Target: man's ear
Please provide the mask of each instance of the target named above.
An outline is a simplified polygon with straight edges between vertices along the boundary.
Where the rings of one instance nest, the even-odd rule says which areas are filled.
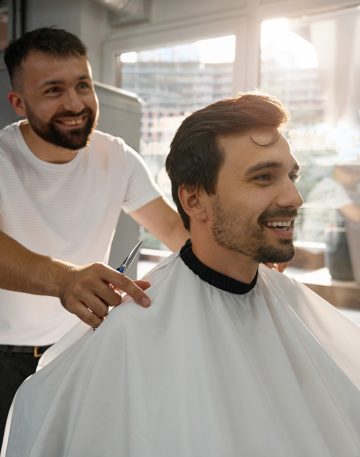
[[[12,91],[8,93],[8,99],[13,108],[15,112],[18,116],[26,116],[26,112],[25,107],[23,100],[21,96],[18,92]]]
[[[204,222],[208,219],[208,214],[204,196],[206,195],[204,191],[194,186],[190,187],[182,185],[178,189],[178,196],[181,203],[183,209],[189,217],[190,219],[199,221]]]

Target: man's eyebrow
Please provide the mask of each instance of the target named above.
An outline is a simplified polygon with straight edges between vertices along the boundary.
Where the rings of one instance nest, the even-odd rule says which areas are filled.
[[[250,175],[257,172],[272,168],[279,169],[284,167],[284,165],[282,162],[272,161],[263,161],[265,162],[260,162],[252,166],[247,170],[246,171],[246,175]],[[295,162],[293,167],[292,170],[294,172],[298,172],[300,169],[299,163]]]

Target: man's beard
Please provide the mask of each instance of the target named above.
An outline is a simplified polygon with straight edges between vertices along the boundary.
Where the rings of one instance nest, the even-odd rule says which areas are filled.
[[[48,123],[44,122],[35,115],[31,109],[27,105],[27,118],[30,125],[37,135],[49,143],[66,149],[77,150],[86,146],[89,142],[91,134],[96,127],[97,117],[92,109],[86,108],[79,113],[66,112],[58,113],[52,117]],[[56,119],[61,118],[69,118],[82,116],[87,115],[86,123],[81,128],[74,128],[68,131],[62,131],[58,124],[56,123]]]
[[[266,211],[260,216],[256,225],[248,221],[244,221],[239,215],[239,211],[224,211],[217,199],[213,204],[213,216],[214,220],[212,230],[215,241],[221,246],[226,248],[243,254],[249,257],[253,260],[259,263],[276,263],[289,261],[294,255],[295,251],[292,239],[276,239],[274,236],[274,241],[270,242],[266,236],[266,230],[261,223],[261,221],[270,220],[276,217],[296,217],[297,210],[282,209]]]

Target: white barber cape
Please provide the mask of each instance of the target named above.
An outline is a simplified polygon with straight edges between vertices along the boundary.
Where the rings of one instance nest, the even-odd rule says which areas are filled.
[[[201,264],[192,253],[188,243],[179,254],[174,254],[150,273],[152,306],[146,310],[130,301],[112,310],[103,324],[94,332],[81,325],[46,353],[47,364],[20,387],[15,400],[6,457],[334,457],[360,457],[360,329],[310,290],[282,274],[261,266],[252,284],[246,285],[215,272]],[[74,344],[63,350],[75,338]]]

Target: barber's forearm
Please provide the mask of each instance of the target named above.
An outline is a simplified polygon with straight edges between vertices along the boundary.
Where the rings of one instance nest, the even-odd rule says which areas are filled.
[[[189,237],[189,232],[184,227],[179,215],[164,198],[159,197],[139,209],[130,214],[134,220],[147,229],[150,233],[167,246],[170,250],[175,251],[181,248],[182,246]]]
[[[34,294],[43,295],[59,296],[60,284],[64,281],[65,277],[74,266],[42,255],[37,254],[29,250],[12,238],[0,231],[0,288],[16,291]]]
[[[354,204],[350,204],[341,208],[340,210],[343,216],[348,220],[359,223],[360,221],[360,207]]]
[[[174,226],[172,230],[168,232],[168,234],[164,236],[164,244],[169,247],[172,251],[175,251],[179,249],[184,245],[186,241],[190,236],[189,232],[185,230],[182,224],[174,224]]]
[[[77,316],[83,321],[94,328],[99,326],[108,313],[109,308],[118,305],[122,300],[120,292],[124,292],[131,296],[137,303],[145,307],[149,306],[150,300],[143,291],[150,285],[145,281],[133,281],[123,274],[102,263],[94,263],[87,265],[79,266],[32,252],[7,235],[0,231],[0,288],[14,291],[40,295],[57,296],[64,308]]]

